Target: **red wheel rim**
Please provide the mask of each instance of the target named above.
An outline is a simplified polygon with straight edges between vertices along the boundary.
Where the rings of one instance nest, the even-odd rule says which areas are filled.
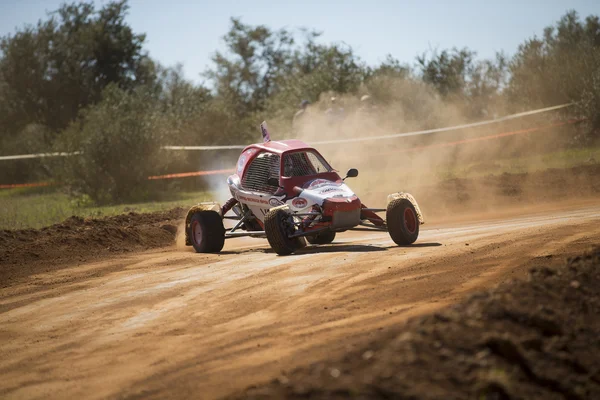
[[[192,224],[192,238],[194,242],[196,245],[200,245],[202,238],[202,230],[201,226],[199,222],[195,220]]]
[[[406,208],[404,212],[404,217],[405,225],[409,233],[413,234],[416,230],[417,225],[415,213],[409,208]]]

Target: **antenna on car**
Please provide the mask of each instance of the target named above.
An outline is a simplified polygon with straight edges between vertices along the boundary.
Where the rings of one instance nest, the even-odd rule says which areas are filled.
[[[267,128],[267,124],[266,121],[264,121],[260,124],[261,132],[262,132],[263,142],[267,142],[271,141],[270,135]]]

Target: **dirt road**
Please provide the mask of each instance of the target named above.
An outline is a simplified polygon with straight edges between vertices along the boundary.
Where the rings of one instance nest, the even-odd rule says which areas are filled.
[[[282,258],[267,250],[264,240],[238,238],[227,243],[222,255],[200,255],[179,247],[132,254],[32,276],[26,281],[2,289],[0,300],[0,398],[216,398],[281,375],[282,371],[350,350],[379,332],[396,327],[408,318],[457,301],[470,292],[525,274],[525,266],[562,260],[600,241],[600,207],[597,203],[576,209],[542,210],[492,219],[424,226],[417,244],[403,248],[394,246],[387,234],[357,232],[340,234],[333,245],[307,249],[296,255]]]

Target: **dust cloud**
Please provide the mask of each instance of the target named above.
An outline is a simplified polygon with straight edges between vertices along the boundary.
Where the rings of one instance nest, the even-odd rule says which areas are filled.
[[[346,181],[368,207],[385,207],[387,194],[402,191],[413,193],[427,217],[437,217],[464,211],[493,211],[499,207],[503,208],[535,203],[557,197],[564,199],[570,193],[579,196],[596,195],[595,189],[588,189],[590,176],[572,180],[568,170],[563,170],[557,179],[537,172],[556,167],[565,167],[556,153],[567,149],[572,139],[574,128],[566,125],[558,127],[552,125],[561,120],[561,114],[554,112],[477,127],[417,136],[383,139],[380,136],[453,126],[501,117],[514,111],[504,104],[492,102],[493,110],[474,118],[460,98],[455,101],[441,97],[425,84],[407,79],[390,79],[385,84],[386,101],[385,105],[373,101],[373,96],[359,94],[338,96],[334,93],[323,93],[318,101],[309,105],[303,115],[294,122],[266,117],[273,140],[296,138],[316,147],[342,176],[350,168],[359,168],[359,177]],[[215,200],[222,203],[231,197],[223,176],[208,181]],[[362,139],[356,142],[321,144],[316,142],[341,139]],[[564,186],[577,181],[577,188],[568,189]],[[235,165],[236,155],[232,154],[231,168]],[[261,140],[257,122],[257,141]],[[220,159],[218,168],[224,167]]]
[[[186,250],[191,251],[191,247],[186,246],[185,241],[185,220],[182,220],[178,225],[177,227],[176,238],[175,237],[176,248],[182,250]]]
[[[416,196],[426,215],[437,217],[464,210],[491,211],[499,207],[512,207],[539,201],[558,194],[564,200],[565,192],[559,183],[541,176],[535,172],[558,166],[552,153],[563,150],[568,146],[572,133],[569,127],[552,127],[561,117],[557,113],[546,114],[473,128],[415,136],[378,140],[380,136],[453,126],[501,117],[509,113],[503,104],[497,104],[494,111],[477,119],[467,117],[463,103],[441,98],[424,85],[404,80],[389,83],[389,90],[396,90],[392,101],[383,106],[371,102],[369,97],[362,100],[357,96],[334,97],[331,93],[323,95],[319,102],[310,106],[301,120],[287,136],[297,138],[309,143],[331,140],[362,138],[359,142],[314,145],[342,175],[350,168],[359,168],[359,177],[346,181],[368,207],[385,207],[387,194],[400,191],[409,192]],[[560,179],[564,183],[571,179],[563,172]],[[583,179],[582,186],[589,182]]]

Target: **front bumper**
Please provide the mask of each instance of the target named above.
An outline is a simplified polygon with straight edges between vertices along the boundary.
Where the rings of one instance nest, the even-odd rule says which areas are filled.
[[[361,203],[357,196],[351,196],[353,197],[331,198],[325,200],[322,206],[323,210],[323,216],[331,218],[331,229],[335,230],[351,228],[360,224],[361,220]]]

